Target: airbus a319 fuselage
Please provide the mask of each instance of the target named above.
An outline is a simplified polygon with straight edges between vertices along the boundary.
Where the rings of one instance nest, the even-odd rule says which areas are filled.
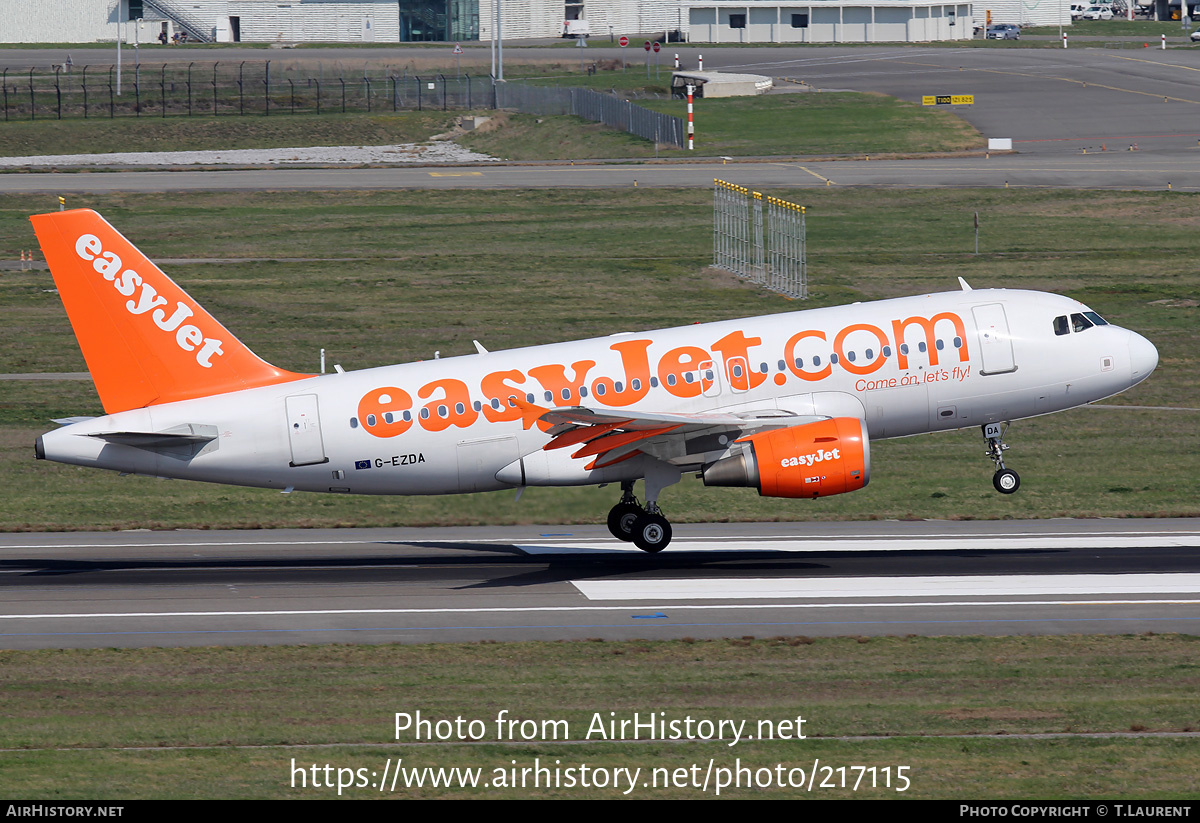
[[[771,497],[817,497],[859,489],[870,480],[869,440],[980,425],[997,468],[994,482],[999,492],[1015,492],[1020,480],[1003,462],[1002,423],[1083,405],[1125,390],[1146,377],[1158,363],[1154,346],[1134,332],[1107,323],[1077,300],[1047,293],[1000,289],[962,290],[503,351],[487,352],[344,373],[305,375],[282,371],[258,359],[96,213],[84,210],[32,217],[107,414],[73,423],[38,438],[38,457],[125,472],[241,485],[356,494],[447,494],[540,485],[621,484],[625,493],[608,518],[613,535],[655,552],[670,541],[670,526],[657,504],[659,491],[694,470],[710,485],[748,485]],[[645,479],[645,506],[631,493],[636,479]]]

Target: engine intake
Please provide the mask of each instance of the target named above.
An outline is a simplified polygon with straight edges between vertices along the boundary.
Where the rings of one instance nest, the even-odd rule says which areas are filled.
[[[756,487],[762,496],[790,498],[813,498],[839,494],[863,488],[869,480],[870,456],[865,424],[857,418],[841,417],[783,429],[777,429],[741,438],[735,444],[736,452],[703,468],[702,477],[706,486]]]

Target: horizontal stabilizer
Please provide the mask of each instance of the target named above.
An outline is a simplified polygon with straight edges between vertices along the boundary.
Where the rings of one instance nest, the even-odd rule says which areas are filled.
[[[74,417],[58,418],[53,419],[51,421],[60,426],[66,426],[81,422],[85,422],[96,418],[90,416],[72,416]]]
[[[218,437],[218,430],[216,426],[199,424],[183,424],[160,432],[113,431],[89,433],[87,436],[115,444],[128,446],[179,457],[191,457],[196,455]]]

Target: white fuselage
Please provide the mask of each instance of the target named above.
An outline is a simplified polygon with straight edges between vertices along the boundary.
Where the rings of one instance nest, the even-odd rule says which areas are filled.
[[[118,413],[76,423],[43,435],[38,446],[48,460],[143,474],[252,486],[368,494],[436,494],[493,490],[518,485],[579,485],[634,479],[646,473],[642,456],[604,468],[585,468],[591,460],[571,457],[568,450],[542,452],[550,438],[528,413],[506,401],[511,394],[545,409],[580,406],[608,414],[787,411],[793,414],[861,418],[873,440],[1035,416],[1071,408],[1120,392],[1147,376],[1158,361],[1153,345],[1135,333],[1109,324],[1055,334],[1054,318],[1090,311],[1077,301],[1052,294],[1012,290],[965,290],[449,358],[335,374]],[[216,437],[199,449],[148,449],[95,436],[107,432],[164,432],[188,425],[216,431]],[[686,470],[719,458],[724,445],[707,444],[702,450],[657,456]],[[520,473],[510,468],[524,457]]]

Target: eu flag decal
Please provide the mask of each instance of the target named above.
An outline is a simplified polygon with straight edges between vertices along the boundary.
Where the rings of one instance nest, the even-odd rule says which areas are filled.
[[[359,460],[355,462],[355,470],[369,469],[371,466],[371,460]]]

